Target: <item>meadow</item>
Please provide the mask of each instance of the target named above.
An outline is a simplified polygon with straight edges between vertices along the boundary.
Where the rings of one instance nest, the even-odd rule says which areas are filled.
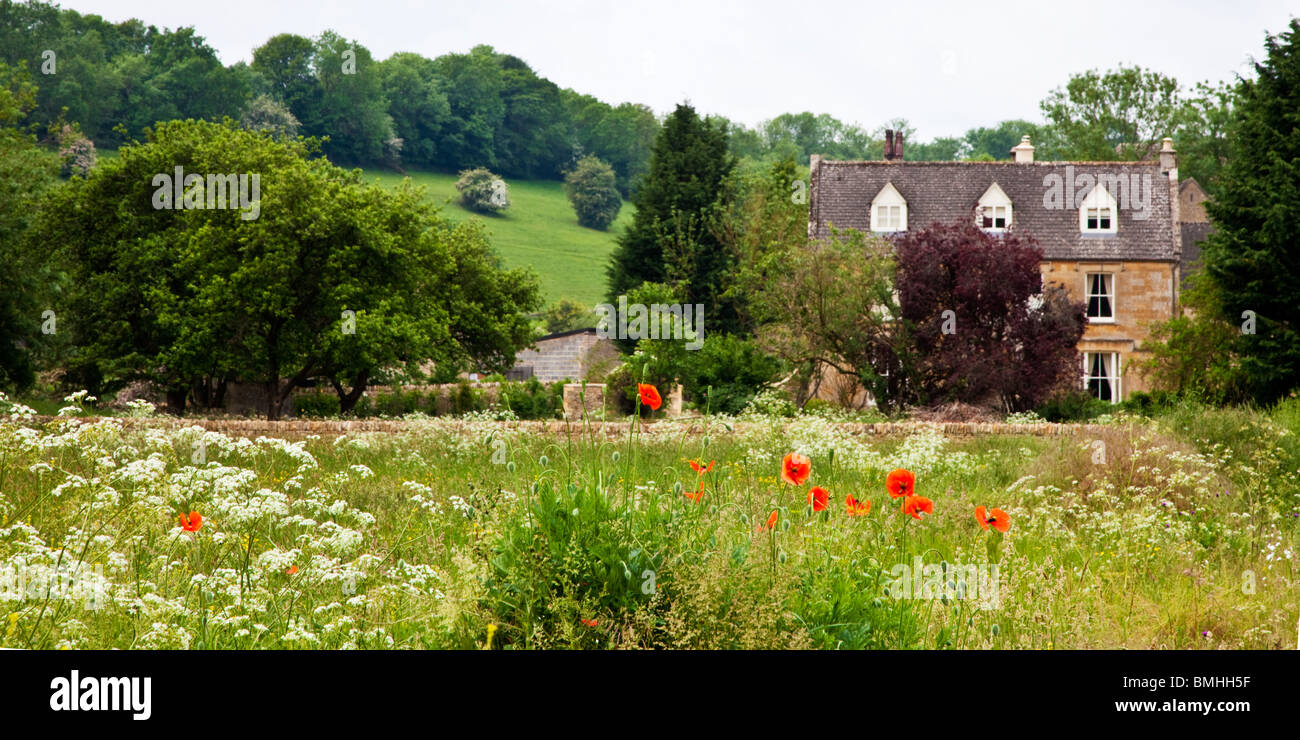
[[[485,416],[412,420],[411,432],[291,439],[233,437],[195,427],[126,426],[122,418],[80,418],[76,397],[57,421],[37,423],[26,408],[0,403],[0,647],[165,649],[894,648],[1295,648],[1300,540],[1300,403],[1292,401],[1270,412],[1181,408],[1153,420],[1118,419],[1087,439],[1008,435],[949,439],[928,426],[904,437],[858,438],[826,415],[653,420],[613,440],[579,419],[564,433],[546,437]],[[907,469],[932,512],[908,517],[885,483],[894,469]],[[808,456],[810,471],[787,480],[783,459],[792,452]],[[1006,533],[987,525],[994,507],[1005,513]]]
[[[425,187],[429,194],[429,202],[439,207],[443,215],[454,222],[470,218],[481,219],[486,226],[491,244],[508,267],[531,267],[538,273],[544,299],[549,304],[564,297],[589,307],[603,301],[607,290],[605,268],[618,236],[631,222],[635,207],[626,202],[615,222],[604,232],[580,226],[560,182],[547,180],[508,180],[511,206],[502,213],[486,215],[468,211],[457,202],[456,174],[410,171],[408,175],[414,184]],[[394,188],[404,177],[396,172],[371,169],[364,171],[365,180]]]

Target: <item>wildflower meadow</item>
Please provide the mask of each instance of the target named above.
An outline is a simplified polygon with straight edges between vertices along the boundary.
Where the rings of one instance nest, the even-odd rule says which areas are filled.
[[[192,426],[154,424],[143,406],[127,418],[85,417],[79,395],[54,419],[0,398],[0,646],[45,649],[450,649],[1296,648],[1300,534],[1300,404],[1292,399],[1267,412],[1180,406],[1152,419],[1116,416],[1080,435],[1011,434],[949,437],[923,424],[904,434],[858,436],[834,413],[658,418],[655,413],[612,436],[599,420],[577,419],[543,432],[525,422],[466,418],[410,419],[404,431],[287,438],[233,436]],[[644,387],[638,399],[650,409],[662,403],[656,389]]]

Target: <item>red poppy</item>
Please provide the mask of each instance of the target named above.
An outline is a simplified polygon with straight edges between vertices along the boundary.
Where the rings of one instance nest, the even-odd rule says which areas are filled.
[[[998,531],[1004,533],[1008,531],[1010,526],[1009,515],[1001,509],[995,508],[986,512],[985,506],[978,506],[975,510],[976,519],[984,530],[988,530],[990,525]]]
[[[295,575],[298,571],[298,565],[294,564],[284,572],[288,575]]]
[[[690,501],[699,502],[702,498],[704,491],[703,481],[701,480],[699,489],[694,492],[684,490],[684,494]]]
[[[846,505],[848,516],[865,516],[869,513],[871,506],[871,501],[859,501],[851,494],[846,497]]]
[[[904,469],[896,469],[888,474],[886,484],[887,490],[892,498],[905,498],[915,494],[915,477],[913,473]]]
[[[584,626],[589,627],[596,627],[599,622],[595,619],[588,619],[582,618],[580,621]]]
[[[796,453],[789,453],[784,457],[783,462],[781,476],[784,481],[793,485],[802,485],[809,477],[811,470],[811,462],[806,456]]]
[[[773,510],[770,514],[765,524],[758,527],[757,531],[761,532],[774,530],[778,520],[778,510]]]
[[[812,505],[815,512],[823,511],[827,508],[829,499],[829,493],[826,489],[819,487],[813,487],[808,494],[808,502]]]
[[[202,515],[192,510],[188,516],[182,512],[179,516],[179,521],[184,531],[194,532],[200,529],[202,525]]]
[[[692,469],[700,475],[706,474],[712,470],[716,461],[711,461],[707,464],[707,468],[702,462],[695,460],[689,460],[688,462]]]
[[[902,512],[919,520],[922,518],[920,513],[933,514],[933,501],[925,496],[909,496],[905,499],[901,508]]]
[[[642,384],[638,383],[638,392],[641,403],[647,406],[653,410],[657,410],[661,407],[662,401],[660,394],[654,386],[649,384]]]

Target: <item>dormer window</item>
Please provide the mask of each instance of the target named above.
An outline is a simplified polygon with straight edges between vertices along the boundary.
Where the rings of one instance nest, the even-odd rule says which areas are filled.
[[[1103,186],[1098,185],[1085,197],[1080,208],[1080,231],[1085,234],[1112,234],[1117,232],[1117,217],[1116,200]]]
[[[891,183],[887,183],[876,196],[871,205],[871,230],[878,233],[906,231],[907,227],[907,203]]]
[[[978,226],[988,232],[1002,232],[1010,228],[1012,221],[1012,204],[1009,198],[997,183],[993,183],[980,198],[976,210],[976,221]]]

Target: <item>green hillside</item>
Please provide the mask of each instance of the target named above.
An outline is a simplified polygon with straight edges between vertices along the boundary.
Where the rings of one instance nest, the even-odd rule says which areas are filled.
[[[606,233],[579,226],[559,181],[539,181],[507,180],[512,206],[502,215],[482,215],[468,211],[456,203],[455,175],[429,172],[410,172],[413,183],[426,187],[432,202],[438,205],[445,216],[453,220],[477,218],[486,224],[493,247],[510,267],[531,266],[539,275],[544,297],[548,304],[560,298],[568,298],[590,306],[603,301],[606,289],[605,267],[617,236],[632,220],[633,206],[626,202],[619,217]],[[394,188],[403,178],[398,173],[366,169],[365,177]]]

